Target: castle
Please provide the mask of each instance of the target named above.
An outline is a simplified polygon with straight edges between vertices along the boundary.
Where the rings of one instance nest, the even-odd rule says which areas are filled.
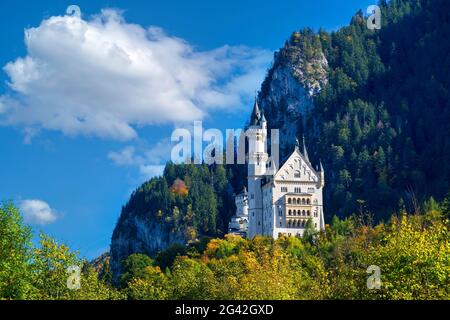
[[[230,224],[229,232],[246,236],[251,239],[258,235],[272,237],[276,239],[281,236],[302,236],[309,221],[316,230],[323,230],[325,226],[323,208],[324,171],[321,162],[318,169],[314,169],[310,162],[304,141],[302,153],[298,141],[293,152],[279,169],[275,166],[274,161],[269,160],[269,156],[267,152],[267,122],[260,110],[256,100],[248,133],[249,142],[248,165],[248,193],[246,189],[235,197],[237,211]]]

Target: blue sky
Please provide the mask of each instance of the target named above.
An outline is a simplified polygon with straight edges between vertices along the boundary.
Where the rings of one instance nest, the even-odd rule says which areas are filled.
[[[107,250],[114,225],[129,194],[147,178],[158,172],[170,155],[170,135],[175,127],[189,127],[196,118],[203,118],[205,128],[240,128],[246,120],[251,108],[251,100],[270,64],[273,51],[280,47],[293,31],[307,26],[333,30],[348,23],[353,13],[375,2],[362,0],[334,1],[252,1],[174,1],[106,1],[94,0],[73,2],[49,0],[42,1],[2,0],[0,4],[0,104],[0,200],[12,200],[25,211],[27,220],[37,232],[41,230],[55,237],[88,258],[92,258]],[[82,20],[64,15],[70,4],[77,4],[82,10]],[[24,36],[25,28],[29,30],[27,40]]]

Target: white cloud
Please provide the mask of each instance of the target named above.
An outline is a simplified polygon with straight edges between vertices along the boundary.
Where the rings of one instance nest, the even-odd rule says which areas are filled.
[[[108,158],[114,163],[119,166],[137,167],[142,179],[147,180],[156,176],[162,175],[165,167],[162,163],[167,162],[170,158],[172,145],[168,138],[160,141],[154,146],[150,148],[137,148],[134,146],[128,146],[118,151],[113,151],[108,154]]]
[[[139,25],[127,23],[116,10],[105,10],[88,21],[71,16],[55,16],[43,21],[39,27],[27,29],[24,37],[28,55],[9,63],[3,68],[9,77],[10,93],[0,97],[0,120],[2,124],[21,125],[38,133],[39,129],[56,130],[68,135],[92,135],[122,140],[128,140],[137,137],[136,127],[158,123],[184,123],[202,118],[214,108],[225,108],[233,110],[243,106],[245,101],[252,96],[262,80],[272,55],[269,51],[241,46],[225,46],[209,51],[199,51],[182,39],[166,35],[160,28],[152,27],[145,29]]]
[[[160,176],[163,174],[165,167],[164,165],[143,165],[139,167],[140,173],[143,178],[147,180],[153,178],[151,177]]]
[[[41,225],[45,225],[53,222],[57,220],[57,215],[56,211],[51,208],[47,203],[41,200],[23,200],[20,204],[19,208],[21,212],[24,217],[25,222],[35,224]]]
[[[116,165],[121,166],[132,166],[142,161],[138,159],[137,160],[135,153],[135,148],[136,147],[130,146],[118,151],[113,151],[108,154],[108,158],[113,161]]]

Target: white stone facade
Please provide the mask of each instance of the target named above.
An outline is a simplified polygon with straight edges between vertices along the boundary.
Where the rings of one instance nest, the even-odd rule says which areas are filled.
[[[267,150],[267,125],[264,116],[260,114],[258,106],[256,102],[252,117],[252,124],[249,131],[248,200],[248,238],[253,238],[258,235],[269,236],[275,239],[282,235],[287,236],[302,236],[309,221],[316,230],[323,230],[325,226],[324,222],[323,203],[324,171],[321,164],[319,169],[315,170],[309,160],[305,145],[303,145],[303,152],[300,152],[298,142],[293,152],[279,170],[271,164]]]

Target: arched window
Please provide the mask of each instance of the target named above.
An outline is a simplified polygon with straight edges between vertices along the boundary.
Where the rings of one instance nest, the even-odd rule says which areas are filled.
[[[307,216],[310,216],[311,214],[309,209],[307,212]]]
[[[305,216],[306,212],[305,214],[305,210],[302,211],[302,216]]]
[[[292,214],[292,210],[289,210],[288,213],[289,216],[293,215]]]
[[[300,199],[297,199],[297,204],[300,204]]]
[[[304,221],[302,221],[302,227],[305,227],[306,222]]]
[[[307,203],[306,202],[304,198],[303,197],[302,202],[303,205]]]
[[[301,225],[300,219],[297,223],[297,227],[300,227]]]
[[[307,203],[309,206],[311,202],[310,199],[307,199]]]
[[[291,204],[292,203],[291,198],[288,198],[288,204]]]

